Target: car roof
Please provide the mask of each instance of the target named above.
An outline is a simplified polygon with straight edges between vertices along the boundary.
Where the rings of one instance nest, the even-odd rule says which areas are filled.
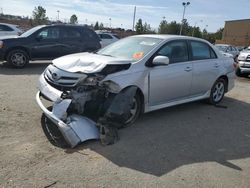
[[[161,34],[145,34],[141,35],[135,35],[131,37],[143,37],[156,38],[166,40],[172,39],[170,40],[184,39],[193,40],[200,41],[208,43],[206,40],[194,37],[189,36],[177,35]]]
[[[1,25],[12,26],[19,26],[14,24],[5,23],[0,22]]]
[[[41,25],[41,27],[51,27],[55,26],[62,27],[72,27],[83,28],[90,29],[84,25],[80,25],[68,24],[49,24],[47,25]]]

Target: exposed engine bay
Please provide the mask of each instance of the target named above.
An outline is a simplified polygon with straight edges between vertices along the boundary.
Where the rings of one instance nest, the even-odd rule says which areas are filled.
[[[74,147],[80,143],[90,139],[100,139],[103,144],[107,145],[115,143],[118,139],[118,135],[117,130],[127,124],[130,124],[135,114],[131,114],[131,110],[134,105],[134,97],[136,96],[137,88],[133,86],[121,90],[120,86],[112,81],[109,80],[103,81],[106,75],[115,71],[120,71],[125,68],[123,64],[122,66],[118,66],[107,69],[103,69],[102,74],[90,74],[79,79],[73,88],[60,88],[48,83],[50,82],[42,74],[39,81],[39,89],[40,91],[37,95],[37,101],[39,105],[44,112],[47,118],[51,120],[57,126],[67,143],[72,147]],[[42,97],[53,102],[52,111],[45,110],[40,98]]]

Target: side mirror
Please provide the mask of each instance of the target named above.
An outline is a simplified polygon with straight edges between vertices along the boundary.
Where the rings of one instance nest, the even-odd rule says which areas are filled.
[[[169,58],[166,56],[156,56],[155,58],[154,56],[153,63],[152,61],[153,65],[157,66],[162,65],[168,65],[169,63]]]

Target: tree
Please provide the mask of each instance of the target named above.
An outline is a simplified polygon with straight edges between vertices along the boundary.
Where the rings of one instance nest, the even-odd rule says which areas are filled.
[[[202,35],[201,31],[199,27],[192,27],[192,36],[195,37],[201,38],[202,36]]]
[[[137,34],[142,34],[143,32],[143,28],[142,19],[139,19],[136,24],[135,29]]]
[[[94,29],[95,30],[99,30],[99,25],[98,20],[95,24]]]
[[[192,35],[192,27],[188,25],[190,24],[187,22],[187,19],[184,19],[182,23],[182,35],[190,35],[188,36]]]
[[[33,25],[38,25],[47,24],[48,22],[48,17],[46,15],[46,9],[45,9],[41,6],[37,6],[39,7],[35,7],[35,9],[34,9],[32,14],[33,20]]]
[[[168,25],[166,20],[162,20],[159,26],[158,31],[159,34],[167,34],[168,32]]]
[[[220,40],[222,39],[222,35],[223,35],[224,28],[220,28],[220,30],[219,28],[215,34],[214,32],[215,38],[215,39]]]
[[[103,23],[100,23],[99,28],[101,30],[105,29],[104,28],[104,27]]]
[[[169,23],[168,26],[168,34],[175,34],[175,35],[179,34],[180,30],[180,24],[179,24],[175,21],[173,21]]]
[[[206,33],[206,36],[204,36],[205,39],[212,43],[215,43],[217,39],[218,40],[221,40],[222,38],[222,36],[224,28],[222,28],[218,29],[215,33]]]
[[[151,27],[149,23],[148,25],[146,21],[143,26],[143,33],[147,34],[151,34],[155,33],[155,31],[151,29]]]
[[[79,19],[77,17],[74,13],[70,18],[70,23],[73,24],[77,24],[79,22],[77,20]]]

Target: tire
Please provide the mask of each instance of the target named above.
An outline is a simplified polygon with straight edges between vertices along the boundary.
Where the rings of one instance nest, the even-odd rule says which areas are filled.
[[[24,68],[29,62],[29,57],[27,53],[23,50],[17,49],[18,50],[13,50],[8,53],[7,57],[7,61],[8,65],[9,65],[15,68]]]
[[[226,83],[225,79],[221,78],[219,78],[214,84],[211,90],[209,99],[209,103],[215,105],[219,103],[220,103],[224,96],[226,89]]]
[[[140,94],[136,94],[133,99],[133,106],[131,110],[131,117],[124,123],[122,127],[127,127],[131,125],[137,120],[140,115],[142,111],[142,101],[139,95]]]
[[[48,118],[47,118],[45,114],[42,114],[41,121],[42,128],[44,133],[51,144],[58,147],[63,148],[68,148],[69,146],[62,135],[62,134],[55,123],[53,122]],[[52,108],[47,108],[50,109]]]

